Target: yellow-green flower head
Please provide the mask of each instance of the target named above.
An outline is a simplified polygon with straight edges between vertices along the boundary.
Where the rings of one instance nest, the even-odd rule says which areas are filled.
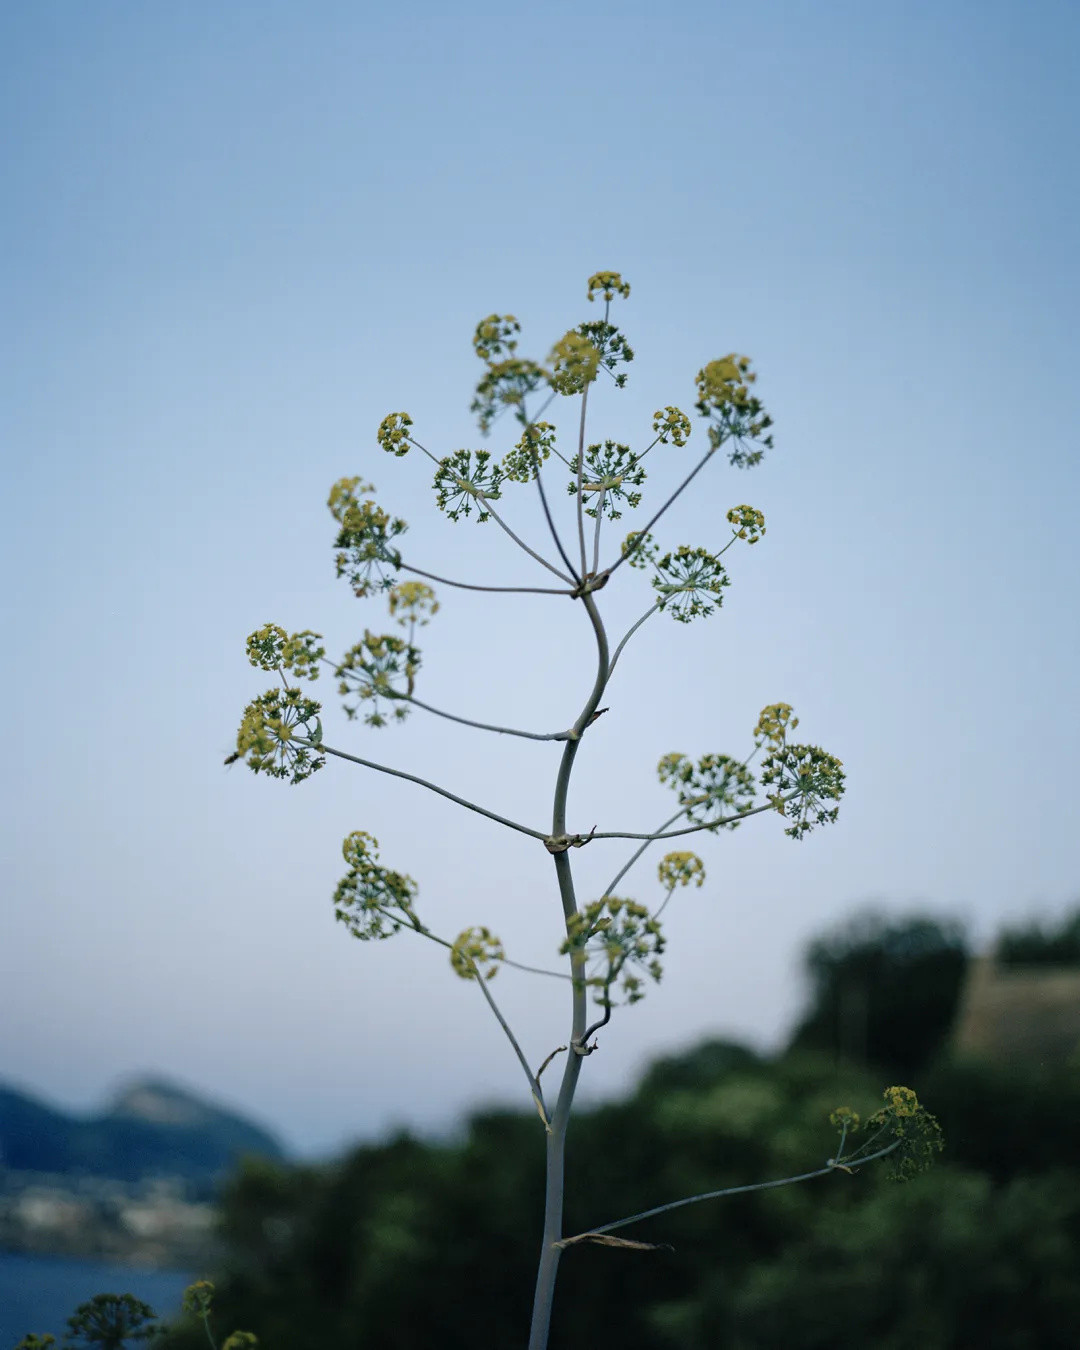
[[[722,602],[722,592],[730,583],[725,569],[716,556],[704,548],[692,548],[682,544],[673,553],[669,553],[655,562],[656,573],[652,579],[652,585],[659,593],[658,607],[667,612],[677,621],[686,623],[699,616],[708,617]]]
[[[755,739],[759,741],[767,741],[778,749],[783,743],[789,730],[793,731],[799,724],[798,718],[794,717],[792,706],[785,703],[779,703],[764,707],[754,730]]]
[[[860,1116],[849,1107],[837,1107],[829,1116],[830,1124],[839,1129],[846,1129],[847,1133],[852,1134],[858,1130],[860,1122]]]
[[[432,588],[424,583],[416,581],[407,581],[396,584],[388,593],[390,615],[396,617],[399,624],[404,627],[412,625],[425,626],[440,608]]]
[[[720,359],[710,362],[696,375],[696,382],[700,400],[714,407],[720,407],[726,404],[745,406],[750,398],[748,386],[756,381],[756,375],[752,372],[749,358],[732,353]]]
[[[222,1344],[222,1350],[257,1350],[259,1340],[255,1334],[247,1331],[238,1330],[230,1334]]]
[[[208,1280],[199,1280],[186,1288],[183,1295],[182,1310],[201,1316],[206,1316],[210,1310],[215,1286]]]
[[[602,292],[604,300],[610,302],[618,292],[626,299],[630,294],[630,285],[624,282],[620,274],[613,271],[602,271],[594,274],[589,278],[588,283],[587,297],[589,301],[594,301],[596,291]]]
[[[756,509],[747,505],[738,505],[727,512],[727,520],[733,527],[737,536],[751,544],[756,543],[761,536],[766,532],[763,513]]]
[[[413,424],[410,416],[404,412],[390,413],[381,421],[377,434],[377,440],[384,450],[400,457],[406,455],[411,438],[407,429]]]
[[[689,418],[676,407],[669,405],[662,410],[654,412],[653,427],[661,443],[671,442],[678,447],[684,446],[692,430]]]
[[[563,954],[585,950],[589,963],[585,984],[599,990],[595,1000],[603,1007],[612,1006],[612,990],[617,984],[628,1003],[634,1003],[644,997],[642,982],[635,969],[658,981],[663,973],[659,958],[666,946],[660,925],[644,906],[632,900],[611,896],[588,904],[568,920],[568,934],[560,949]]]
[[[378,841],[365,831],[354,831],[343,841],[342,853],[351,869],[337,887],[334,895],[335,917],[346,925],[351,933],[361,940],[382,940],[398,932],[404,926],[420,928],[413,906],[419,888],[412,878],[386,868],[378,862]]]
[[[375,486],[365,482],[358,476],[341,478],[332,486],[328,499],[328,506],[333,516],[340,524],[344,524],[346,513],[358,504],[359,498],[362,494],[374,492]]]
[[[574,330],[570,330],[555,345],[549,357],[552,373],[550,380],[551,387],[561,394],[570,395],[582,392],[587,384],[595,380],[600,362],[600,352],[594,344]]]
[[[675,790],[679,801],[690,819],[713,828],[736,828],[739,823],[737,817],[748,809],[756,792],[752,775],[745,765],[724,754],[706,754],[696,764],[683,754],[667,754],[658,763],[658,774],[661,782]]]
[[[362,869],[378,858],[378,841],[370,833],[363,831],[353,831],[343,840],[342,851],[345,860],[353,869]]]
[[[501,473],[508,480],[527,483],[536,477],[541,462],[548,459],[555,444],[555,427],[547,421],[539,421],[527,425],[515,447],[506,454],[501,465]]]
[[[357,694],[361,702],[371,701],[374,709],[364,717],[365,724],[375,727],[386,725],[386,719],[380,708],[380,700],[405,700],[411,697],[421,662],[420,651],[409,642],[395,634],[377,635],[366,629],[363,639],[349,650],[334,671],[339,680],[338,693],[342,695]],[[398,703],[393,714],[396,720],[403,722],[410,712],[407,703]],[[345,711],[351,720],[357,715],[360,706],[345,704]]]
[[[502,942],[487,927],[469,927],[459,934],[452,946],[450,954],[451,966],[461,979],[475,980],[478,974],[488,981],[498,973],[499,965],[506,958]]]
[[[520,331],[520,324],[513,315],[500,316],[496,314],[492,314],[478,323],[473,340],[474,349],[479,357],[490,365],[498,357],[512,356],[517,347],[517,342],[512,335]]]
[[[703,884],[705,877],[705,870],[702,860],[691,852],[670,852],[660,862],[658,868],[659,882],[669,889],[693,884],[700,888]]]
[[[659,553],[658,548],[651,533],[643,534],[639,531],[629,533],[621,546],[621,552],[624,557],[629,555],[629,566],[639,568],[645,568],[656,563]]]
[[[533,361],[513,357],[491,364],[477,385],[476,396],[470,406],[470,411],[477,414],[480,430],[487,435],[497,415],[507,407],[518,408],[518,419],[524,423],[527,419],[522,408],[525,398],[550,379],[550,373]]]
[[[315,645],[321,636],[308,630],[288,636],[282,628],[272,624],[266,624],[247,638],[246,647],[250,664],[267,671],[273,671],[281,669],[292,670],[300,678],[318,679],[318,662],[325,654],[325,647]]]
[[[325,756],[318,749],[322,739],[319,703],[304,696],[298,688],[271,690],[255,699],[246,707],[237,738],[237,755],[245,760],[254,773],[265,772],[272,777],[287,778],[295,785],[325,765]]]
[[[913,1117],[919,1109],[919,1104],[916,1093],[912,1089],[901,1086],[894,1086],[885,1090],[884,1098],[889,1109],[898,1117]]]
[[[439,460],[433,484],[436,494],[436,505],[456,523],[462,515],[469,516],[476,509],[479,523],[487,522],[491,513],[484,508],[487,502],[499,499],[501,495],[502,471],[500,465],[491,462],[491,453],[486,450],[471,451],[462,449]]]

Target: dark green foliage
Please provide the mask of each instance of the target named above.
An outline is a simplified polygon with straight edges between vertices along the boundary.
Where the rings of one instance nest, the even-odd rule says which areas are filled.
[[[996,960],[1003,965],[1037,965],[1070,966],[1080,965],[1080,907],[1057,925],[1032,923],[1004,929],[999,938],[996,951]]]
[[[921,1072],[931,1061],[951,1031],[968,962],[967,941],[959,925],[919,915],[893,920],[865,911],[811,944],[804,962],[811,986],[808,1011],[792,1037],[792,1048],[813,1049],[893,1071],[905,1082]]]
[[[68,1319],[64,1344],[94,1350],[123,1350],[131,1343],[149,1340],[158,1331],[154,1309],[129,1294],[99,1294],[77,1308],[75,1313]]]

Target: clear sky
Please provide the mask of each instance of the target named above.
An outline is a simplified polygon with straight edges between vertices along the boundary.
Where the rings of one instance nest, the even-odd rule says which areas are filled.
[[[476,988],[454,978],[442,952],[414,935],[364,947],[332,920],[342,836],[356,828],[378,836],[384,862],[417,878],[423,917],[439,933],[487,923],[520,961],[550,962],[561,934],[551,861],[542,848],[406,783],[337,762],[297,788],[222,767],[245,703],[273,682],[245,662],[244,636],[266,621],[323,632],[333,656],[387,623],[380,600],[357,601],[333,574],[329,485],[361,473],[409,524],[407,560],[469,581],[545,583],[492,523],[451,525],[436,513],[426,461],[384,456],[373,436],[384,413],[407,408],[430,449],[510,448],[510,423],[481,438],[467,409],[481,368],[470,346],[475,322],[494,310],[522,320],[522,353],[544,359],[554,339],[586,317],[585,278],[617,268],[633,288],[614,313],[637,352],[626,390],[598,389],[588,435],[644,443],[655,407],[692,405],[694,372],[730,350],[750,354],[775,425],[776,451],[745,474],[715,460],[662,529],[663,542],[722,545],[727,507],[746,501],[765,511],[767,536],[727,555],[732,581],[721,614],[685,627],[658,615],[633,640],[578,761],[570,828],[651,830],[671,809],[654,767],[665,751],[746,753],[762,705],[793,703],[805,738],[840,756],[850,776],[839,824],[794,844],[772,814],[698,844],[708,881],[671,904],[665,981],[606,1031],[584,1077],[587,1095],[620,1090],[651,1056],[711,1033],[777,1046],[800,1009],[799,953],[807,940],[863,903],[961,916],[982,943],[1005,921],[1060,912],[1080,895],[1075,809],[1077,625],[1078,8],[1065,2],[506,4],[42,1],[0,7],[3,551],[8,617],[0,968],[0,1075],[69,1108],[91,1108],[124,1076],[157,1071],[252,1113],[312,1154],[399,1123],[441,1129],[478,1101],[528,1102],[520,1072]],[[442,587],[417,694],[461,715],[546,731],[572,723],[594,679],[588,625],[561,597],[483,597]],[[381,732],[346,722],[325,678],[327,739],[546,829],[558,747],[468,731],[422,713]],[[566,1039],[562,985],[505,970],[494,985],[534,1064]],[[616,636],[650,603],[645,576],[624,567],[599,598]],[[599,842],[573,854],[583,897],[598,893],[626,853]],[[533,492],[506,496],[507,515],[536,546],[546,543]],[[691,444],[658,452],[651,501],[693,463]],[[649,904],[659,899],[653,855],[620,888]],[[577,407],[556,410],[567,440]]]

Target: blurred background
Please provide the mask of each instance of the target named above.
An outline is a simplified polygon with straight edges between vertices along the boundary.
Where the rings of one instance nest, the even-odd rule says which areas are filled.
[[[731,350],[753,358],[777,447],[746,473],[714,461],[658,532],[660,544],[723,545],[728,507],[747,501],[766,514],[765,539],[725,555],[732,581],[719,615],[684,626],[655,615],[630,644],[576,767],[569,828],[648,832],[673,810],[654,768],[665,752],[746,754],[763,704],[792,703],[804,738],[843,759],[849,786],[838,823],[795,844],[772,815],[698,843],[707,883],[671,902],[664,982],[612,1022],[587,1066],[582,1103],[625,1102],[702,1041],[738,1044],[751,1079],[796,1046],[835,1065],[918,1069],[954,1046],[969,960],[1031,925],[1066,964],[1079,885],[1070,773],[1076,760],[1076,299],[1077,12],[1067,3],[609,5],[249,4],[49,3],[0,10],[3,217],[2,422],[10,646],[0,959],[0,1077],[13,1101],[74,1121],[188,1119],[220,1105],[274,1138],[278,1155],[314,1164],[405,1130],[426,1141],[465,1139],[467,1112],[528,1106],[513,1058],[475,987],[453,979],[443,952],[414,939],[359,947],[332,916],[342,837],[359,828],[379,838],[383,862],[417,879],[421,917],[439,934],[486,923],[520,962],[549,965],[561,939],[550,857],[539,847],[408,783],[337,762],[296,788],[224,767],[245,704],[273,681],[246,663],[244,637],[267,621],[322,633],[332,657],[388,624],[384,605],[335,582],[328,488],[345,474],[376,483],[380,504],[407,520],[406,561],[468,582],[544,585],[544,575],[493,525],[437,514],[427,460],[385,456],[374,433],[386,412],[408,409],[416,437],[437,455],[484,446],[501,456],[517,436],[508,418],[481,437],[468,407],[482,368],[470,345],[476,321],[495,311],[521,320],[521,354],[541,360],[567,328],[601,313],[584,298],[589,274],[617,268],[633,289],[612,311],[636,352],[626,389],[597,386],[588,437],[646,444],[656,407],[693,405],[695,372]],[[572,723],[593,681],[591,635],[582,615],[556,596],[495,597],[437,586],[442,609],[423,634],[418,697],[466,717],[547,732]],[[875,1050],[859,990],[839,996],[827,1045],[799,1036],[819,989],[806,951],[856,912],[902,928],[914,914],[965,955],[931,1036],[908,1060],[909,1023]],[[322,679],[326,739],[546,830],[558,747],[481,734],[420,712],[381,731],[348,722]],[[495,990],[533,1063],[566,1040],[559,986],[507,969]],[[651,602],[645,576],[623,567],[598,599],[616,638]],[[700,424],[687,447],[656,450],[640,516],[688,472],[705,440]],[[597,895],[629,854],[617,841],[574,851],[580,894]],[[505,495],[506,516],[534,547],[548,544],[533,492]],[[661,1313],[654,1335],[715,1345],[720,1324]],[[651,906],[661,896],[651,853],[624,880],[622,891]],[[1062,1031],[1025,1066],[1067,1075]],[[769,1100],[788,1119],[804,1091],[786,1079]],[[783,1158],[722,1154],[741,1177]],[[564,400],[548,411],[568,443],[578,407]],[[609,559],[638,516],[630,511],[604,534]],[[733,1068],[724,1060],[685,1086],[707,1092]],[[569,523],[561,475],[548,473],[549,491]],[[1007,1070],[992,1036],[979,1062]],[[947,1213],[995,1207],[973,1193]],[[787,1228],[761,1251],[795,1251]]]

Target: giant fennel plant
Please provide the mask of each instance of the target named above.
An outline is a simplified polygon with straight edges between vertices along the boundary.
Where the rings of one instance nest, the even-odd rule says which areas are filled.
[[[793,840],[835,820],[845,783],[841,761],[821,748],[793,739],[799,721],[786,703],[762,709],[745,754],[667,754],[658,763],[659,778],[676,796],[673,813],[649,834],[571,828],[566,803],[573,768],[629,640],[657,613],[684,624],[718,611],[730,580],[721,557],[738,543],[756,544],[766,531],[762,512],[744,503],[728,509],[726,540],[666,548],[652,534],[694,479],[722,456],[736,469],[751,469],[772,447],[771,420],[758,396],[750,360],[734,353],[710,362],[697,372],[695,411],[705,423],[706,442],[677,487],[636,529],[612,546],[609,526],[642,505],[648,456],[655,451],[684,452],[691,438],[691,418],[672,404],[657,410],[642,448],[585,438],[590,389],[601,377],[622,388],[634,352],[611,318],[612,302],[631,293],[620,273],[604,271],[589,277],[587,299],[603,298],[603,318],[580,323],[556,342],[544,364],[518,355],[518,320],[494,314],[478,323],[472,343],[484,367],[471,407],[486,438],[503,414],[513,414],[519,437],[499,458],[491,449],[439,452],[420,442],[408,412],[391,412],[380,423],[376,439],[386,453],[427,459],[437,506],[453,521],[495,522],[546,574],[544,586],[488,586],[437,576],[410,563],[402,547],[407,524],[376,502],[373,486],[358,477],[344,477],[331,488],[328,505],[336,523],[335,570],[360,598],[386,601],[391,631],[369,630],[336,661],[329,659],[319,634],[266,625],[246,639],[250,664],[277,675],[279,682],[245,708],[231,762],[242,758],[252,770],[300,784],[332,759],[406,779],[537,842],[552,858],[560,933],[553,946],[563,960],[568,989],[567,1032],[535,1068],[497,1004],[491,985],[502,965],[532,969],[510,960],[498,935],[479,925],[452,936],[436,932],[422,915],[416,881],[384,863],[373,835],[356,829],[343,842],[346,873],[334,891],[334,914],[356,938],[369,942],[408,932],[444,947],[455,975],[475,983],[514,1051],[528,1087],[547,1152],[544,1212],[529,1348],[546,1348],[558,1266],[565,1251],[585,1241],[639,1249],[647,1245],[612,1233],[666,1210],[734,1193],[729,1189],[684,1198],[571,1235],[563,1231],[564,1151],[575,1094],[598,1033],[619,1006],[638,1002],[660,974],[665,945],[661,914],[677,888],[704,884],[705,865],[693,852],[676,848],[658,862],[659,901],[650,905],[622,894],[621,881],[646,851],[667,841],[733,829],[753,815],[778,813]],[[579,603],[595,640],[595,673],[570,727],[548,734],[494,726],[436,708],[418,696],[421,657],[416,634],[440,609],[431,581],[477,590],[538,592]],[[330,669],[348,716],[376,729],[417,709],[483,730],[561,744],[548,826],[514,820],[438,785],[327,742],[320,704],[306,688]],[[840,1138],[833,1157],[799,1176],[754,1183],[737,1191],[779,1186],[886,1158],[891,1174],[902,1178],[926,1167],[941,1144],[938,1126],[909,1088],[893,1086],[852,1147],[859,1117],[843,1106],[829,1118]],[[581,896],[575,883],[574,852],[603,840],[631,840],[634,849],[600,895]],[[644,571],[652,603],[614,646],[601,613],[600,591]],[[504,498],[532,486],[551,540],[547,556],[525,543],[504,514]],[[570,449],[559,448],[556,426],[542,416],[557,399],[573,400],[577,426]],[[553,476],[573,499],[572,526],[561,533],[552,509]],[[558,1084],[542,1078],[563,1053]]]

